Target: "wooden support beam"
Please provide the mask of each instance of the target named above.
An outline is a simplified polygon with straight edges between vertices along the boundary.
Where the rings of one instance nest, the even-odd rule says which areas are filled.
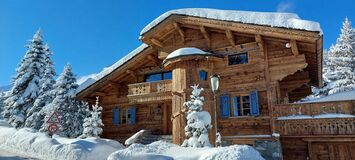
[[[299,55],[299,52],[296,40],[293,39],[290,41],[292,53],[296,56]]]
[[[229,41],[234,48],[236,44],[234,36],[231,30],[226,30],[226,36]]]
[[[202,34],[206,40],[208,44],[209,49],[211,46],[211,41],[210,34],[207,32],[205,27],[204,26],[200,26],[200,30]]]
[[[152,38],[151,41],[153,44],[157,46],[163,48],[161,47],[165,47],[164,46],[163,42],[160,41],[154,38]]]
[[[130,70],[126,70],[126,73],[130,74],[132,77],[137,78],[137,76],[134,71]]]
[[[159,59],[155,57],[152,55],[148,55],[148,59],[152,61],[153,62],[155,66],[160,66]]]
[[[183,42],[185,41],[185,36],[184,32],[181,27],[177,22],[175,22],[173,23],[176,30],[177,30],[181,37]]]
[[[95,91],[95,96],[103,97],[107,95],[106,94],[105,92],[101,92],[97,91],[96,93]]]
[[[108,84],[108,86],[116,90],[118,90],[120,85],[120,84],[110,81]]]
[[[264,46],[264,42],[261,36],[262,35],[257,34],[259,35],[255,35],[255,41],[257,42],[260,49],[263,50]]]

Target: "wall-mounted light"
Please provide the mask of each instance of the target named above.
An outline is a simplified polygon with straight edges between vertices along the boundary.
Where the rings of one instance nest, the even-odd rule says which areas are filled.
[[[285,46],[287,48],[291,48],[291,44],[290,43],[286,43]]]

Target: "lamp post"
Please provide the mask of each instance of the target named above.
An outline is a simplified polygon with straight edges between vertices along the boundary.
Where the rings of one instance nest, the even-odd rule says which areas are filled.
[[[217,113],[216,111],[217,109],[216,94],[218,90],[219,86],[220,76],[215,74],[210,77],[211,84],[211,88],[213,93],[214,101],[214,120],[215,132],[215,136],[217,136]],[[217,147],[217,143],[215,141],[215,143]]]

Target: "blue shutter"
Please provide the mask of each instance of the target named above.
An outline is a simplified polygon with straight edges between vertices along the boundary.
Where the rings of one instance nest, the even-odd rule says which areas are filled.
[[[119,119],[120,118],[119,114],[120,116],[119,112],[120,112],[119,108],[115,108],[117,109],[113,109],[113,123],[114,125],[118,125],[119,123]]]
[[[136,116],[136,107],[131,107],[129,111],[130,111],[130,115],[129,124],[135,124]]]
[[[250,104],[251,102],[250,106],[251,104],[251,115],[256,116],[260,115],[259,114],[259,110],[258,95],[256,90],[254,91],[252,91],[250,95],[251,99]]]
[[[226,118],[230,117],[230,96],[228,95],[221,95],[220,98],[220,110],[221,116],[222,118]]]
[[[234,105],[233,103],[234,107],[234,115],[235,117],[238,116],[238,112],[239,106],[240,104],[238,103],[240,103],[239,98],[238,96],[234,96]]]

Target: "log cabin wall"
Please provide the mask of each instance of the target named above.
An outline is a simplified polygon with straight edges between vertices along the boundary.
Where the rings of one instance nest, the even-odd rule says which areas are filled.
[[[164,134],[163,122],[164,116],[164,109],[168,109],[168,113],[171,106],[171,102],[165,102],[146,104],[130,104],[127,98],[116,98],[112,96],[103,97],[102,104],[103,109],[102,113],[102,117],[104,125],[103,131],[104,131],[102,136],[106,138],[115,139],[123,143],[127,138],[131,136],[135,133],[143,129],[148,131],[153,134]],[[124,124],[120,123],[123,122],[120,115],[119,124],[114,124],[113,119],[114,113],[114,109],[119,109],[121,115],[124,110],[132,107],[136,107],[136,111],[135,120],[134,124],[130,124],[128,123]]]

